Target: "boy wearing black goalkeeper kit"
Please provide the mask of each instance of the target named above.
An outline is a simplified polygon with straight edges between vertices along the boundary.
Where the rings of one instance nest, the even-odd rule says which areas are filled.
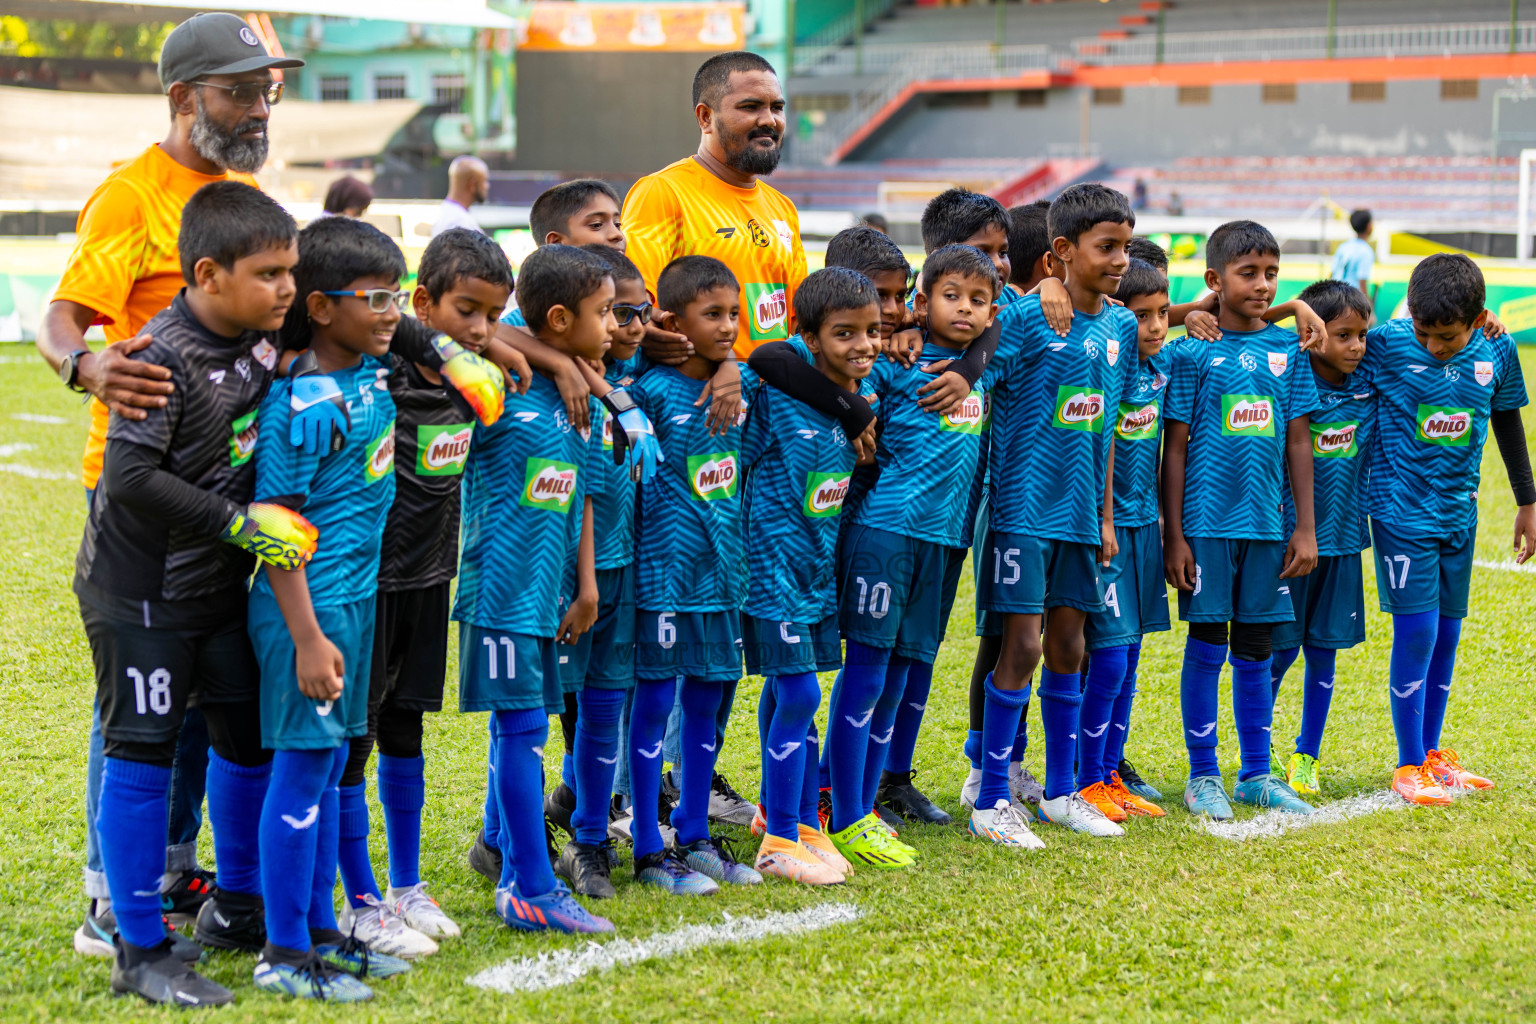
[[[273,505],[250,504],[255,488],[256,412],[273,379],[278,357],[275,335],[295,297],[296,224],[282,208],[253,187],[231,182],[206,185],[187,204],[178,241],[186,289],[146,326],[155,341],[135,357],[169,368],[175,389],[167,404],[137,422],[112,415],[103,472],[76,564],[75,586],[96,669],[106,756],[98,829],[121,940],[112,971],[112,990],[172,1005],[214,1006],[231,1002],[231,992],[191,971],[202,949],[163,928],[160,895],[169,788],[177,734],[189,700],[195,696],[207,719],[212,740],[207,793],[219,867],[217,903],[227,923],[261,921],[257,830],[272,754],[263,750],[259,729],[259,673],[246,628],[247,581],[256,556],[272,565],[298,569],[315,552],[316,532],[299,514]]]

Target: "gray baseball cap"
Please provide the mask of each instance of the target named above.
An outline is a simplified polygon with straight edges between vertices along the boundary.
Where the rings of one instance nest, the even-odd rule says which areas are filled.
[[[296,68],[304,66],[303,60],[271,56],[259,38],[241,18],[229,13],[199,13],[177,26],[166,39],[160,55],[158,69],[163,88],[167,91],[174,82],[189,82],[212,75],[236,74],[270,68]]]

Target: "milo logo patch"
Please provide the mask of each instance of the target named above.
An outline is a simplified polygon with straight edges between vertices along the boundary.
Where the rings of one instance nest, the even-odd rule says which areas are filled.
[[[738,454],[734,452],[721,452],[687,457],[687,467],[693,499],[706,501],[732,499],[737,495],[738,473]]]
[[[1156,440],[1160,408],[1155,402],[1142,405],[1134,403],[1120,403],[1115,428],[1115,437],[1125,440]]]
[[[571,464],[540,458],[529,458],[526,465],[524,490],[518,503],[525,507],[540,508],[565,514],[572,508],[577,480],[577,468]]]
[[[789,309],[786,286],[781,283],[760,283],[752,282],[745,285],[745,307],[742,314],[749,318],[749,335],[752,341],[778,340],[787,336],[787,320]]]
[[[1275,398],[1263,395],[1222,395],[1222,434],[1235,435],[1275,437]]]
[[[417,449],[416,472],[418,476],[449,476],[462,474],[466,462],[472,435],[472,424],[465,423],[448,425],[418,425],[417,430]]]
[[[366,457],[365,478],[367,483],[372,484],[393,472],[395,447],[394,421],[391,420],[384,429],[366,448]]]
[[[256,409],[236,419],[230,425],[231,436],[229,442],[231,467],[243,465],[253,457],[256,446],[258,430],[256,421],[257,415]]]
[[[1426,443],[1443,446],[1467,446],[1470,442],[1472,426],[1472,409],[1419,404],[1417,408],[1417,433],[1420,440]]]
[[[940,418],[940,430],[970,434],[980,434],[985,424],[987,410],[986,403],[980,393],[974,391],[963,400],[960,410],[952,415],[946,414]]]
[[[1101,430],[1105,409],[1104,395],[1100,389],[1071,386],[1059,386],[1053,425],[1059,428],[1094,432]]]
[[[851,480],[850,472],[808,473],[802,511],[807,517],[820,518],[839,515],[845,501]]]
[[[1310,424],[1314,457],[1353,458],[1358,454],[1357,434],[1359,425],[1356,421],[1324,424]]]

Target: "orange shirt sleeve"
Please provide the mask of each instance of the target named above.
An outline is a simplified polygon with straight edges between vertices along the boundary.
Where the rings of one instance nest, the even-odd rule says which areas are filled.
[[[681,250],[682,213],[676,192],[656,173],[638,180],[627,195],[622,214],[626,244],[625,253],[640,271],[653,300],[656,294],[656,283],[660,273]]]
[[[139,197],[133,188],[119,179],[109,183],[89,200],[78,221],[76,245],[53,299],[74,302],[96,311],[96,324],[111,324],[127,321],[129,298],[138,279],[147,238],[147,229]]]
[[[789,221],[794,230],[794,242],[786,287],[786,294],[789,312],[789,334],[798,333],[798,327],[794,314],[794,299],[796,291],[808,274],[807,258],[800,232],[798,210],[789,202]]]

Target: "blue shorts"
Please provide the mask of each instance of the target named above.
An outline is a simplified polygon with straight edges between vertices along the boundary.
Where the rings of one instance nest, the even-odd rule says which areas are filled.
[[[1326,649],[1345,650],[1356,646],[1365,641],[1365,620],[1362,561],[1359,553],[1348,555],[1321,556],[1316,567],[1309,575],[1280,581],[1288,590],[1294,613],[1294,621],[1277,624],[1272,633],[1272,647],[1276,650],[1292,649],[1303,645]]]
[[[568,693],[587,685],[598,689],[629,690],[635,685],[635,638],[634,567],[633,563],[617,568],[596,570],[599,599],[598,616],[594,626],[580,637],[575,645],[557,645],[562,689]]]
[[[345,669],[342,696],[331,702],[306,698],[299,690],[296,672],[296,649],[276,599],[263,592],[252,592],[249,603],[248,630],[261,670],[260,694],[262,746],[271,750],[318,750],[339,748],[348,738],[366,735],[377,596],[344,605],[314,608],[315,615],[322,632],[341,652]]]
[[[635,676],[641,680],[669,679],[683,676],[703,681],[728,682],[739,680],[742,674],[740,615],[737,611],[692,612],[665,612],[642,610],[637,613]]]
[[[1284,564],[1286,543],[1282,541],[1189,537],[1187,541],[1193,552],[1196,564],[1196,580],[1193,592],[1178,591],[1179,617],[1184,622],[1213,622],[1278,623],[1292,621],[1293,612],[1285,581],[1278,578]]]
[[[894,651],[897,655],[931,664],[936,657],[943,635],[942,608],[946,565],[950,548],[861,524],[849,524],[841,540],[838,565],[839,623],[843,638],[870,647]]]
[[[990,549],[977,552],[977,559],[982,563],[978,595],[978,605],[998,614],[1041,614],[1049,607],[1068,606],[1091,613],[1104,610],[1104,597],[1096,546],[1023,534],[992,531]]]
[[[742,616],[744,653],[747,672],[751,675],[771,676],[834,671],[842,667],[842,652],[836,612],[814,624],[782,622],[746,615]]]
[[[1134,644],[1146,633],[1168,631],[1171,627],[1159,523],[1116,528],[1118,551],[1110,567],[1099,569],[1104,591],[1105,611],[1090,614],[1085,626],[1086,649],[1091,650]]]
[[[484,711],[543,710],[551,715],[564,711],[564,697],[560,684],[555,641],[551,638],[491,629],[461,622],[459,661],[459,709],[464,713]]]
[[[1371,528],[1376,561],[1378,598],[1382,612],[1393,614],[1410,614],[1433,610],[1446,617],[1463,618],[1467,617],[1475,543],[1475,528],[1456,532],[1445,536],[1405,536],[1395,527],[1373,518]]]

